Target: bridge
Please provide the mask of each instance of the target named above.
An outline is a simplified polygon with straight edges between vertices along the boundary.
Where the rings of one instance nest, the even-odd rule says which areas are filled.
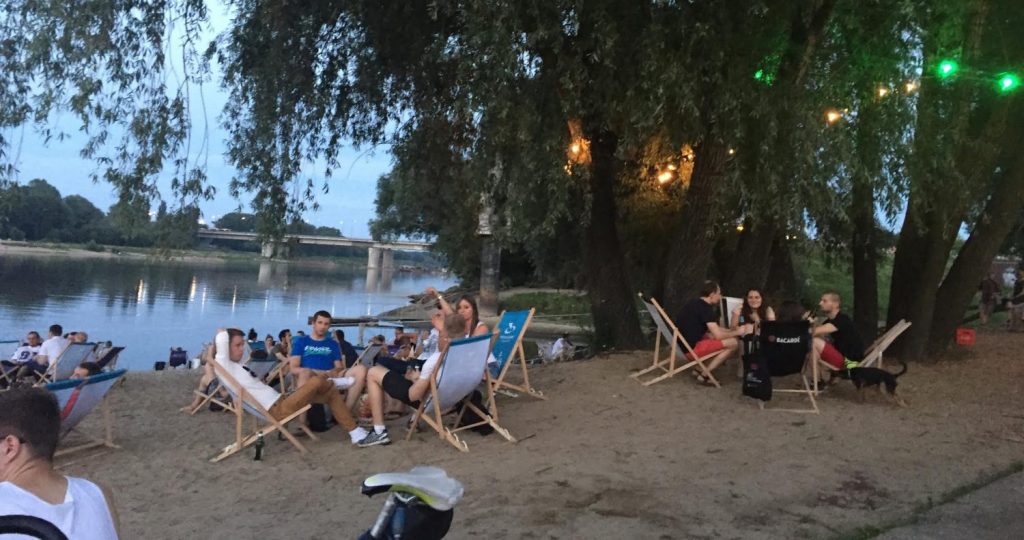
[[[288,234],[284,236],[284,242],[262,241],[261,250],[262,257],[269,258],[287,256],[287,243],[293,242],[299,244],[356,247],[364,247],[368,249],[368,269],[384,268],[385,272],[394,268],[393,255],[394,250],[423,252],[428,251],[433,244],[428,242],[402,241],[381,242],[376,240],[344,237],[336,237],[316,235]],[[209,242],[213,240],[228,240],[258,242],[260,237],[255,233],[234,231],[221,229],[201,229],[196,233],[201,241]]]

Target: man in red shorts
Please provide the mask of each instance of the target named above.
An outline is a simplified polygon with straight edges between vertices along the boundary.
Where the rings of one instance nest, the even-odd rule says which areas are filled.
[[[864,345],[851,318],[841,311],[841,299],[839,294],[832,290],[823,294],[819,303],[821,312],[829,317],[823,323],[815,328],[813,332],[814,337],[813,342],[814,346],[821,358],[835,370],[849,369],[856,366],[864,357]],[[831,341],[825,340],[826,335]]]
[[[703,357],[717,352],[706,365],[709,371],[713,371],[730,356],[737,353],[739,345],[738,337],[753,332],[752,325],[746,324],[732,330],[723,328],[718,325],[713,308],[721,299],[720,287],[716,282],[706,281],[700,289],[700,297],[692,300],[683,306],[675,320],[676,325],[685,340],[691,346],[698,357]],[[708,383],[700,373],[697,380],[702,383]]]

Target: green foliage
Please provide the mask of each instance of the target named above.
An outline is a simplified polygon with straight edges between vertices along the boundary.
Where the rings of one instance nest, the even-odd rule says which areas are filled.
[[[256,232],[256,216],[252,214],[239,212],[232,212],[226,214],[215,221],[214,224],[216,228],[225,229],[240,232]]]
[[[590,304],[587,297],[571,291],[565,292],[529,292],[514,294],[502,300],[500,309],[510,311],[535,309],[537,314],[550,315],[588,315],[590,311]]]

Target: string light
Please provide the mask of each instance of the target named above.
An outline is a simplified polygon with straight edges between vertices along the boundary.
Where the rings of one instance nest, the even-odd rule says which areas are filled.
[[[838,110],[830,109],[825,112],[825,117],[827,124],[832,125],[839,121],[842,117],[842,114]]]
[[[741,233],[743,232],[745,228],[743,224],[739,224],[737,225],[736,226],[736,231]]]
[[[676,171],[678,167],[674,164],[670,164],[666,167],[671,171]]]
[[[936,72],[937,76],[941,79],[947,79],[955,75],[959,68],[958,64],[955,60],[949,59],[944,59],[937,65]]]
[[[671,171],[664,171],[657,175],[657,179],[659,183],[664,184],[669,182],[673,179],[674,175]]]
[[[997,87],[1001,93],[1006,93],[1014,90],[1020,86],[1020,80],[1018,76],[1012,73],[1004,73],[999,75],[999,78],[997,82]]]
[[[889,88],[885,86],[880,86],[877,90],[877,95],[879,98],[883,98],[887,96],[890,92]]]
[[[736,152],[734,148],[729,148],[728,151],[728,155],[735,155]]]
[[[913,93],[919,89],[919,83],[915,81],[908,81],[905,85],[905,90],[907,94]]]
[[[581,147],[580,143],[576,142],[573,142],[570,147],[570,152],[575,155],[575,154],[579,154]]]

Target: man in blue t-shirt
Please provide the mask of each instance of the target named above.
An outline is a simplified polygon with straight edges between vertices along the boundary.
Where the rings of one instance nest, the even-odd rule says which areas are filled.
[[[310,335],[298,336],[293,339],[289,359],[290,371],[296,378],[296,383],[299,388],[312,376],[313,372],[323,372],[333,379],[351,377],[353,381],[346,381],[348,392],[346,403],[351,410],[360,396],[365,383],[366,367],[359,365],[346,369],[345,364],[342,360],[340,347],[336,341],[329,337],[327,333],[332,319],[329,312],[322,310],[314,313]]]

